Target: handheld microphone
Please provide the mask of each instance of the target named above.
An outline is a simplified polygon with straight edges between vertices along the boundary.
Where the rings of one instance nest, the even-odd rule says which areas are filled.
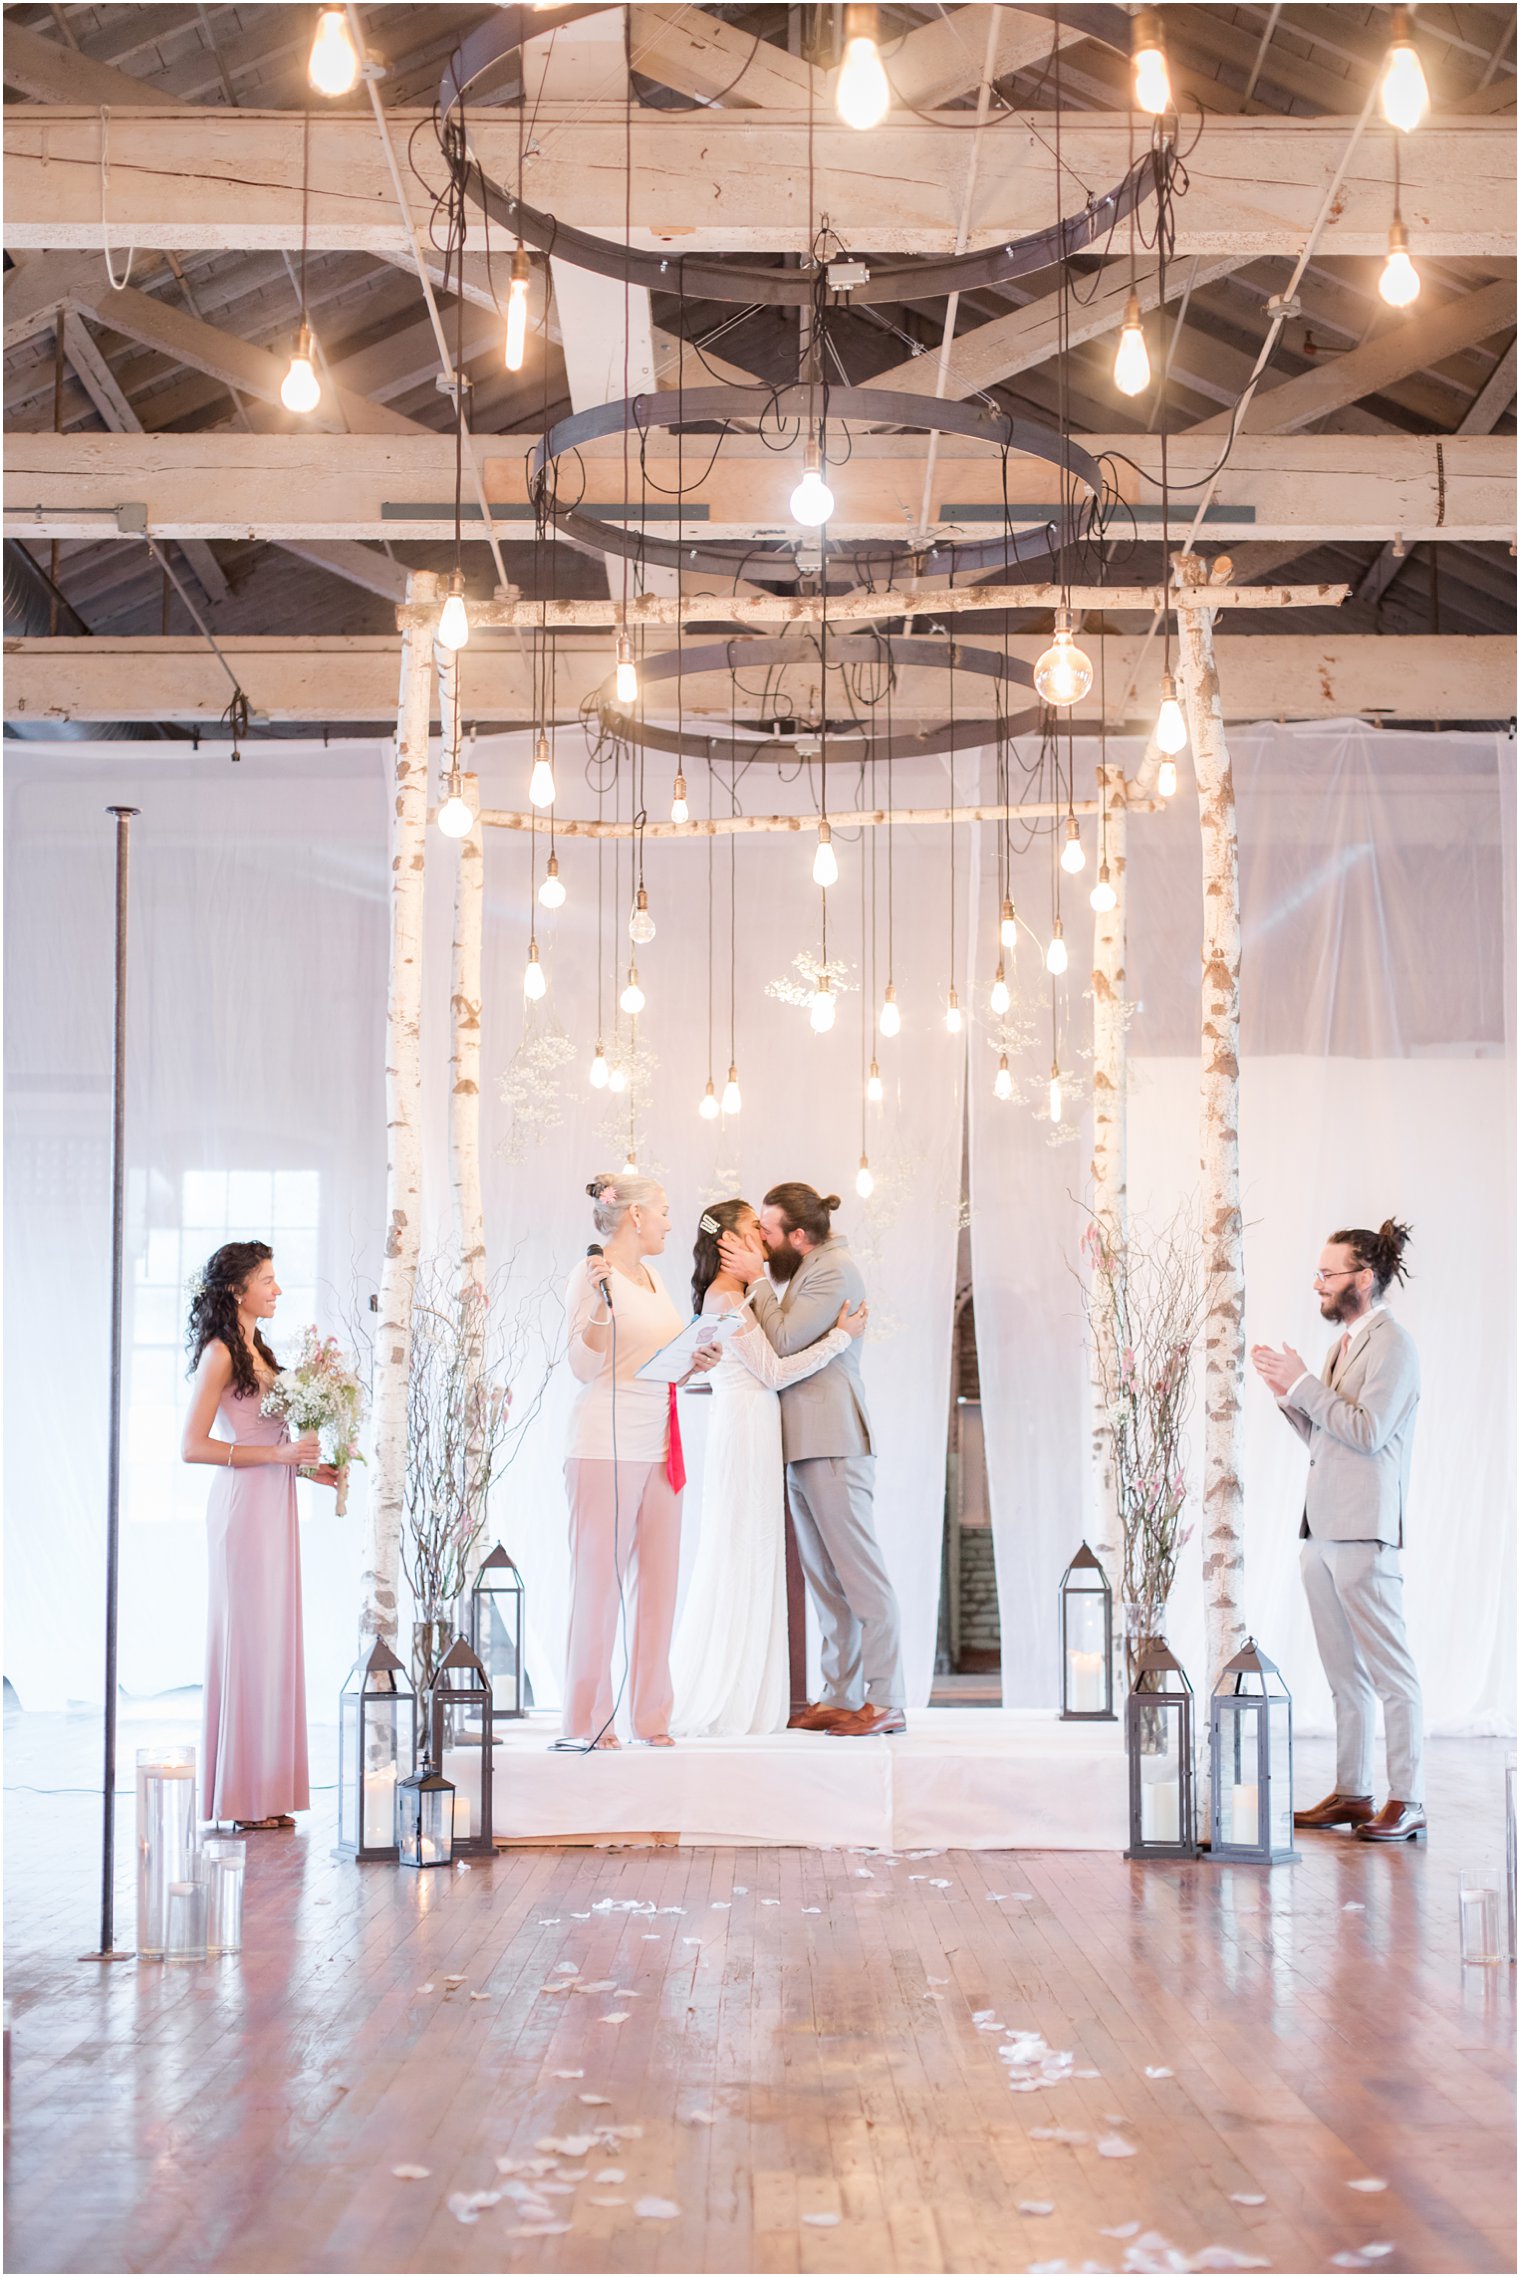
[[[605,1269],[597,1280],[604,1302],[611,1306],[610,1288]],[[594,1242],[588,1245],[586,1254],[588,1259],[594,1258],[601,1259],[605,1256],[602,1245]]]

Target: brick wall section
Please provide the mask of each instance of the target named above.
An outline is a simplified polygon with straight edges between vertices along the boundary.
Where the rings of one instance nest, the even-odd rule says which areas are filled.
[[[960,1541],[961,1646],[963,1652],[996,1652],[1000,1646],[1000,1629],[992,1531],[988,1528],[961,1528]]]

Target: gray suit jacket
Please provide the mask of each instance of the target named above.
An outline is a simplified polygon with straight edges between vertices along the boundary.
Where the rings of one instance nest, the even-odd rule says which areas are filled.
[[[1414,1428],[1420,1393],[1419,1361],[1412,1339],[1387,1311],[1376,1314],[1339,1377],[1332,1380],[1337,1346],[1332,1348],[1318,1381],[1305,1377],[1279,1406],[1311,1451],[1301,1535],[1332,1541],[1373,1540],[1402,1547]]]
[[[780,1390],[784,1458],[788,1463],[823,1456],[849,1457],[874,1452],[861,1380],[861,1337],[812,1376]],[[864,1283],[844,1240],[836,1236],[810,1251],[780,1298],[764,1279],[751,1292],[751,1310],[775,1350],[784,1356],[810,1347],[834,1327],[842,1304],[848,1301],[852,1308],[864,1301]]]

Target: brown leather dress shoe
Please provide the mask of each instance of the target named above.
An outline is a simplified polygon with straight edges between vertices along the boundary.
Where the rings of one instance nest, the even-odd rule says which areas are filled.
[[[1389,1842],[1422,1839],[1428,1829],[1423,1806],[1390,1798],[1373,1818],[1355,1828],[1355,1838],[1373,1842]]]
[[[1345,1826],[1354,1829],[1372,1819],[1375,1813],[1372,1796],[1348,1796],[1333,1792],[1319,1803],[1306,1810],[1293,1812],[1294,1827],[1311,1830],[1322,1830]]]
[[[789,1718],[787,1729],[828,1732],[842,1721],[848,1721],[861,1711],[830,1703],[814,1703]]]
[[[889,1735],[904,1732],[906,1728],[905,1715],[901,1708],[877,1706],[868,1703],[856,1713],[832,1725],[826,1736],[840,1737]]]

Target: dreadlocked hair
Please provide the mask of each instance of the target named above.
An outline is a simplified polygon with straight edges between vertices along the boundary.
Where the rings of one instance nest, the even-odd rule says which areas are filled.
[[[1402,1260],[1410,1238],[1411,1227],[1389,1218],[1374,1232],[1364,1228],[1344,1229],[1330,1235],[1331,1243],[1347,1246],[1355,1256],[1357,1270],[1370,1269],[1374,1275],[1374,1300],[1380,1300],[1391,1282],[1403,1283],[1409,1276]]]

